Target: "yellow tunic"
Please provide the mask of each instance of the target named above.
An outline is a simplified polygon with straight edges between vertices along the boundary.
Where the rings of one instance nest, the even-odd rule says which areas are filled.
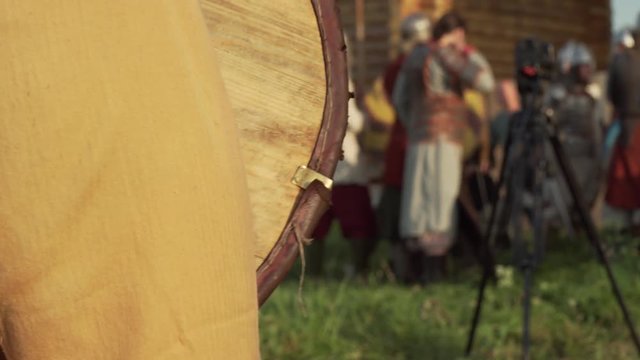
[[[92,359],[258,359],[256,284],[247,194],[236,129],[200,10],[195,0],[61,0],[0,0],[0,335],[8,358],[21,360]]]

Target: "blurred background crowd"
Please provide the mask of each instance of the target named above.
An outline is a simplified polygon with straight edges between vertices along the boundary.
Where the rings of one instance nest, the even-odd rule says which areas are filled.
[[[344,158],[336,170],[332,209],[323,217],[314,237],[316,241],[311,252],[311,272],[319,276],[323,270],[323,243],[333,225],[338,226],[351,247],[351,262],[344,265],[347,275],[366,276],[371,256],[380,242],[389,242],[388,263],[395,277],[401,282],[426,284],[446,278],[452,256],[469,264],[480,259],[479,240],[486,226],[491,205],[499,195],[496,191],[510,120],[520,109],[520,99],[514,79],[513,51],[516,40],[533,34],[557,46],[557,73],[546,96],[548,105],[553,108],[563,144],[576,174],[583,198],[597,224],[616,218],[621,230],[633,236],[640,235],[637,211],[640,207],[640,36],[640,13],[636,25],[616,32],[611,40],[609,1],[530,2],[529,6],[503,1],[422,1],[378,2],[359,0],[340,3],[347,37],[351,84],[356,97],[349,105],[349,124],[343,147]],[[571,234],[580,231],[567,185],[551,170],[545,184],[544,215],[549,225]]]

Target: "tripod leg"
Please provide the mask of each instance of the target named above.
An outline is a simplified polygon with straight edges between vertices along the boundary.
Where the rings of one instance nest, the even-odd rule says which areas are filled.
[[[488,227],[485,234],[481,240],[481,253],[485,260],[483,262],[483,273],[480,285],[478,289],[478,294],[475,308],[466,348],[465,356],[469,356],[472,352],[475,336],[481,313],[481,309],[483,304],[485,290],[490,278],[495,277],[495,261],[491,247],[493,240],[500,230],[499,227],[504,223],[499,220],[504,218],[506,206],[497,197],[491,209],[491,213]],[[505,153],[505,163],[503,167],[497,189],[499,193],[503,185],[506,182],[505,178],[509,176],[509,172],[505,170],[507,165],[508,153]]]
[[[522,358],[528,360],[530,353],[530,330],[531,308],[531,299],[533,279],[533,274],[535,262],[535,249],[530,248],[536,246],[541,234],[537,221],[542,215],[537,206],[541,197],[536,193],[530,195],[536,203],[533,210],[534,242],[532,246],[525,239],[523,232],[524,215],[528,213],[525,208],[524,201],[524,194],[527,189],[525,182],[525,166],[519,163],[517,171],[514,175],[513,183],[510,192],[514,198],[512,200],[512,208],[513,236],[512,240],[513,252],[513,260],[518,266],[523,275],[523,288],[522,307],[523,311],[522,336]]]
[[[481,253],[484,259],[483,264],[483,273],[480,285],[478,289],[478,294],[475,308],[466,348],[465,355],[469,356],[471,353],[476,332],[479,321],[484,298],[485,290],[490,278],[495,277],[495,260],[490,247],[492,237],[500,231],[495,229],[500,224],[495,220],[502,218],[500,209],[504,209],[506,207],[500,205],[500,201],[496,200],[492,207],[489,224],[485,236],[482,236],[481,243]],[[502,184],[502,178],[499,183]]]
[[[489,244],[486,243],[487,239],[482,233],[481,218],[477,211],[474,207],[470,198],[469,191],[467,185],[463,185],[458,201],[460,208],[461,221],[464,221],[472,238],[478,239],[478,241],[473,242],[474,251],[479,263],[486,269],[489,271],[491,278],[495,278],[495,262],[493,254],[490,250]]]
[[[485,290],[490,278],[495,278],[495,260],[492,252],[490,248],[490,244],[491,234],[498,233],[499,230],[493,230],[493,228],[498,226],[498,224],[495,220],[501,217],[497,215],[499,207],[499,203],[497,200],[492,208],[490,221],[486,236],[482,236],[481,245],[480,243],[482,257],[484,258],[483,265],[483,273],[480,285],[478,290],[478,294],[475,308],[466,348],[465,355],[468,357],[471,353],[476,332],[479,321],[484,298]]]
[[[465,352],[465,356],[470,356],[473,346],[475,335],[479,322],[481,310],[484,298],[484,294],[488,281],[490,277],[489,270],[485,269],[482,276],[481,283],[479,287],[478,295],[475,308],[469,335]]]
[[[582,198],[579,193],[576,179],[560,141],[556,134],[552,133],[550,136],[550,141],[554,150],[555,155],[567,183],[580,218],[586,231],[588,237],[605,269],[615,297],[623,314],[626,323],[633,341],[638,352],[640,355],[640,339],[635,329],[634,324],[616,280],[599,238],[598,234],[592,221]]]
[[[543,209],[544,195],[545,166],[544,162],[539,162],[534,175],[534,182],[533,186],[534,192],[533,219],[533,248],[529,250],[524,249],[522,268],[524,277],[523,320],[522,345],[522,359],[529,360],[530,356],[531,340],[531,308],[533,280],[534,271],[536,267],[542,260],[546,234],[545,229]]]
[[[502,220],[507,216],[506,211],[507,208],[500,199],[500,195],[504,186],[508,183],[511,176],[511,171],[510,169],[521,151],[520,147],[514,151],[514,146],[512,140],[513,123],[511,123],[508,137],[505,143],[505,148],[503,160],[498,183],[496,190],[498,195],[493,204],[492,204],[489,224],[484,235],[481,240],[481,248],[482,253],[485,258],[483,269],[483,274],[479,288],[471,326],[465,352],[465,356],[469,356],[472,352],[475,336],[481,313],[481,309],[483,304],[485,290],[490,278],[495,277],[495,262],[491,247],[494,242],[495,238],[501,229],[499,229],[504,223]],[[508,202],[508,199],[503,200]]]
[[[483,265],[483,273],[480,285],[478,289],[478,294],[475,308],[466,348],[465,355],[468,357],[471,353],[476,332],[479,321],[484,298],[485,290],[490,278],[495,277],[495,260],[492,252],[490,248],[491,240],[493,236],[492,234],[496,234],[500,231],[495,229],[499,224],[496,220],[502,217],[499,210],[505,208],[500,206],[500,201],[496,200],[492,207],[489,224],[485,236],[482,236],[480,245],[482,257],[484,258]],[[501,179],[500,184],[504,181]]]

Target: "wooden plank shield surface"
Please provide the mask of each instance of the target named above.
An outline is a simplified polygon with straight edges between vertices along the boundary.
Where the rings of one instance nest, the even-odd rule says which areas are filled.
[[[339,157],[346,124],[347,83],[345,49],[334,0],[307,1],[303,0],[201,0],[202,7],[220,63],[222,74],[240,130],[240,135],[256,235],[256,251],[254,255],[258,274],[259,297],[261,304],[280,281],[295,259],[299,245],[311,236],[319,212],[329,204],[328,190],[315,184],[303,192],[290,181],[299,165],[304,165],[328,177],[332,176]]]

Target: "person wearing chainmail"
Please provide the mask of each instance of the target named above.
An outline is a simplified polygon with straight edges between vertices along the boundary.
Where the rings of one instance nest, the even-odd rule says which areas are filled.
[[[558,59],[561,69],[561,75],[558,82],[553,85],[551,91],[551,105],[555,112],[555,119],[560,132],[563,145],[575,173],[584,202],[588,207],[593,205],[601,187],[602,178],[602,150],[604,105],[597,97],[599,91],[592,91],[592,77],[596,67],[594,57],[585,44],[578,42],[570,41],[558,52]],[[570,194],[566,185],[562,184],[562,195],[570,206]]]
[[[401,235],[409,245],[424,252],[427,256],[426,276],[436,278],[442,274],[445,257],[454,240],[456,225],[456,202],[462,181],[463,134],[467,121],[468,111],[463,99],[464,88],[473,88],[485,94],[493,91],[495,82],[488,63],[481,54],[466,43],[466,23],[457,13],[451,12],[444,15],[434,26],[431,43],[418,45],[404,63],[395,86],[393,97],[398,116],[407,130],[408,142],[404,173],[400,228]]]

